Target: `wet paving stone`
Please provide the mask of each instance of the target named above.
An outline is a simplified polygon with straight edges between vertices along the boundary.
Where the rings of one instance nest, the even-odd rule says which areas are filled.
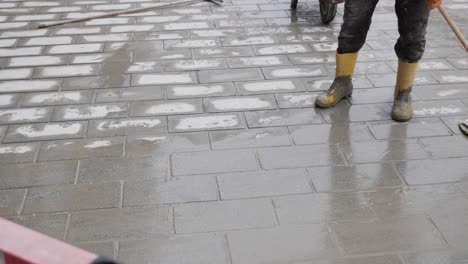
[[[196,85],[176,85],[167,87],[167,96],[169,99],[188,98],[210,97],[227,96],[232,96],[236,94],[235,86],[231,83],[218,83],[220,84]]]
[[[177,60],[165,63],[165,67],[167,71],[190,71],[194,70],[215,69],[220,69],[227,68],[227,64],[226,63],[223,59],[199,59],[197,60]]]
[[[184,179],[176,179],[163,183],[157,180],[148,182],[149,181],[144,181],[125,183],[123,195],[124,195],[123,206],[157,205],[187,203],[209,201],[214,201],[218,200],[218,189],[215,177],[192,177]]]
[[[86,129],[86,123],[80,122],[68,122],[66,123],[49,123],[45,124],[41,123],[39,124],[10,126],[6,136],[3,141],[6,143],[9,142],[22,142],[42,140],[67,139],[75,138],[79,138],[83,137]]]
[[[214,173],[248,171],[257,170],[258,166],[254,150],[249,150],[242,149],[238,150],[226,150],[220,151],[198,152],[194,155],[193,153],[175,153],[172,157],[173,174],[177,176]]]
[[[415,253],[407,253],[402,255],[402,257],[405,261],[405,263],[412,264],[420,264],[424,263],[431,264],[437,263],[442,261],[447,263],[454,262],[462,262],[468,260],[468,255],[462,250],[452,250],[448,251],[431,252]]]
[[[420,139],[425,148],[428,152],[431,157],[436,158],[445,158],[460,157],[464,157],[468,156],[466,149],[467,145],[468,145],[468,141],[465,137],[461,136],[446,136],[442,137],[438,137],[424,138]]]
[[[3,216],[16,215],[20,213],[22,203],[26,194],[26,189],[13,189],[11,190],[0,190],[0,215]]]
[[[82,242],[72,243],[76,246],[80,248],[91,252],[96,254],[100,256],[103,256],[109,258],[115,258],[115,254],[114,251],[116,251],[114,242],[110,241],[106,242]]]
[[[119,206],[121,198],[121,183],[117,182],[113,183],[81,184],[76,185],[48,186],[30,188],[26,197],[24,208],[24,213],[56,212],[65,211],[74,211],[88,209],[110,208]]]
[[[4,144],[0,145],[0,164],[7,163],[21,163],[34,162],[35,157],[39,149],[39,143],[18,143],[14,144]]]
[[[88,130],[87,135],[90,137],[115,136],[127,135],[144,134],[159,133],[167,131],[167,126],[166,119],[156,118],[128,118],[126,119],[118,119],[98,120],[94,120],[90,121]]]
[[[347,254],[358,254],[383,252],[390,250],[422,250],[443,249],[447,246],[442,236],[433,224],[427,218],[420,216],[416,216],[397,220],[385,221],[367,221],[352,223],[343,223],[331,225],[336,236],[338,243]],[[384,240],[380,239],[383,235],[387,238]],[[406,237],[403,240],[401,236]],[[406,232],[402,233],[403,229]]]
[[[216,202],[210,202],[187,204],[175,206],[174,211],[175,228],[177,233],[193,233],[215,231],[249,229],[263,227],[271,227],[276,225],[276,219],[273,207],[270,200],[264,199],[257,199],[255,200],[239,200]]]
[[[424,101],[414,102],[413,106],[414,108],[413,112],[416,117],[441,116],[444,115],[459,115],[468,112],[468,108],[462,103],[458,100],[439,100],[435,101]]]
[[[201,115],[168,116],[168,124],[170,133],[171,132],[203,131],[215,130],[228,129],[237,129],[246,127],[245,122],[243,116],[238,113],[234,113],[230,114],[221,114]]]
[[[339,166],[315,167],[307,169],[308,173],[317,192],[335,192],[354,191],[371,190],[383,188],[396,187],[404,185],[398,174],[391,164],[381,163],[383,164],[360,164],[349,167]]]
[[[261,164],[263,169],[273,169],[290,168],[314,166],[329,165],[343,165],[343,161],[337,145],[316,145],[314,146],[307,146],[285,147],[267,148],[259,149],[258,152]]]
[[[326,194],[317,194],[311,194],[288,196],[273,198],[273,200],[280,224],[288,224],[319,223],[328,221],[339,222],[351,220],[368,219],[375,216],[368,202],[360,194],[346,194],[342,193]]]
[[[466,172],[466,167],[468,167],[468,158],[454,158],[450,159],[430,160],[398,162],[397,167],[399,172],[409,185],[429,184],[455,182],[466,180],[467,177]]]
[[[329,109],[320,109],[320,112],[327,123],[357,122],[372,121],[387,120],[391,120],[391,104],[377,104],[351,105],[346,101],[342,101],[337,105],[333,108]]]
[[[203,112],[202,101],[199,99],[188,99],[184,100],[174,100],[168,101],[164,100],[152,101],[138,102],[132,103],[130,112],[131,116],[145,116],[166,115],[189,114],[195,114]]]
[[[292,169],[288,170],[279,170],[265,171],[247,172],[223,174],[217,175],[221,199],[226,200],[248,198],[265,197],[292,194],[311,193],[312,189],[304,173],[304,170],[298,169]]]
[[[253,263],[257,264],[278,261],[299,261],[309,259],[317,259],[329,257],[335,257],[340,255],[339,249],[334,243],[325,225],[318,224],[310,225],[290,226],[266,229],[248,230],[232,232],[228,233],[228,240],[231,252],[231,256],[233,264],[248,263]]]
[[[332,125],[326,124],[322,124],[320,125],[294,126],[289,127],[290,133],[295,144],[299,145],[308,144],[313,144],[326,143],[333,144],[349,142],[354,141],[367,141],[372,140],[372,138],[368,131],[367,126],[357,125],[336,124]]]
[[[20,67],[37,66],[56,65],[65,64],[66,62],[66,58],[62,56],[33,56],[29,57],[15,57],[10,59],[8,63],[8,67]]]
[[[177,236],[166,238],[159,238],[148,240],[126,241],[120,242],[119,255],[119,260],[126,263],[133,262],[142,263],[156,259],[164,263],[173,261],[177,263],[182,263],[188,260],[194,264],[225,264],[230,263],[228,255],[226,242],[223,236],[215,234],[192,235]]]
[[[265,127],[280,126],[295,125],[318,124],[323,123],[320,115],[313,109],[289,109],[285,110],[280,110],[260,111],[246,112],[245,114],[248,125],[250,128]]]
[[[72,78],[68,78],[64,79],[63,87],[62,90],[78,90],[86,89],[109,88],[117,88],[122,87],[129,86],[130,82],[130,75],[106,75],[104,76],[84,77]]]
[[[114,239],[139,239],[157,237],[174,233],[172,210],[168,207],[134,207],[132,208],[116,208],[108,209],[90,210],[73,213],[71,215],[67,238],[72,241],[94,241]]]
[[[147,156],[173,153],[180,152],[201,151],[210,149],[210,144],[208,134],[205,132],[196,132],[192,133],[162,134],[155,134],[136,136],[131,136],[127,137],[126,147],[125,152],[127,156],[132,157]]]
[[[211,145],[213,149],[222,149],[245,148],[255,147],[276,146],[280,146],[291,145],[291,142],[289,138],[287,128],[265,128],[263,129],[237,130],[227,131],[218,131],[210,132],[210,139]]]
[[[77,165],[77,161],[60,161],[56,162],[43,162],[35,163],[13,164],[8,164],[0,165],[0,168],[2,172],[2,177],[0,181],[0,189],[20,188],[27,187],[47,185],[51,185],[70,184],[74,182],[76,173]]]
[[[163,181],[166,179],[169,173],[169,160],[168,156],[161,155],[161,156],[130,158],[99,158],[87,159],[80,161],[80,164],[77,181],[80,183],[93,183],[98,182],[121,181],[131,182],[132,181],[143,181],[157,179]]]
[[[428,157],[422,146],[415,141],[411,141],[399,141],[377,142],[352,142],[349,144],[341,144],[342,149],[347,160],[348,160],[352,163],[365,163],[397,160],[424,159]]]
[[[0,124],[12,124],[33,122],[44,122],[49,120],[51,113],[51,108],[41,108],[18,108],[0,109]]]
[[[79,159],[98,157],[109,157],[122,156],[123,152],[123,138],[117,137],[112,138],[86,139],[71,140],[53,141],[49,143],[44,143],[41,148],[38,158],[39,161],[56,160]]]
[[[283,54],[306,53],[308,53],[312,52],[312,51],[311,47],[305,44],[284,44],[282,45],[274,45],[258,47],[255,47],[254,50],[257,55],[264,55]]]
[[[392,123],[388,122],[369,125],[369,128],[374,137],[379,140],[398,139],[402,140],[408,138],[422,137],[439,136],[449,136],[452,134],[448,128],[443,122],[438,119],[416,119],[413,121],[408,123],[402,124]]]
[[[459,128],[459,123],[463,122],[467,120],[468,120],[468,115],[463,115],[465,116],[449,116],[441,117],[441,119],[450,129],[454,134],[462,134],[461,130]]]
[[[451,99],[466,98],[468,97],[468,93],[465,88],[467,86],[463,84],[446,84],[440,85],[415,86],[414,92],[420,99],[425,100]]]
[[[42,233],[57,239],[63,240],[67,223],[68,213],[56,213],[52,214],[44,214],[26,215],[14,217],[7,219],[9,220],[26,227]]]

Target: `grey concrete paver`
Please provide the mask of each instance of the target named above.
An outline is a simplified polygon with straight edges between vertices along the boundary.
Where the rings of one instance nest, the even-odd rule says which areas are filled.
[[[296,11],[290,10],[290,0],[226,0],[219,6],[208,2],[123,15],[44,29],[34,29],[40,23],[74,18],[153,4],[146,0],[56,0],[52,1],[2,1],[0,8],[0,215],[19,223],[97,253],[120,259],[125,263],[219,263],[324,264],[367,263],[380,264],[465,263],[468,225],[467,141],[457,126],[468,114],[468,56],[437,11],[431,13],[424,56],[413,89],[415,119],[403,124],[393,122],[390,117],[398,60],[392,48],[399,36],[393,0],[379,0],[367,39],[360,53],[353,81],[354,95],[331,109],[316,109],[313,102],[319,92],[329,88],[335,72],[335,53],[344,7],[339,4],[336,19],[328,25],[321,24],[318,0],[300,0]],[[458,0],[445,0],[444,5],[462,31],[466,29],[466,7]]]

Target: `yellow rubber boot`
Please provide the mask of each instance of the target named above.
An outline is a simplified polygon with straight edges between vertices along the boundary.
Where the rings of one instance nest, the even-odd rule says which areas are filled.
[[[410,120],[413,116],[413,110],[411,96],[411,92],[413,84],[418,68],[418,63],[408,63],[400,60],[398,65],[397,80],[395,88],[394,98],[394,102],[391,115],[393,120],[400,122],[404,122]]]
[[[342,54],[336,53],[336,73],[334,81],[328,90],[318,96],[315,102],[315,106],[322,108],[327,108],[331,107],[335,105],[344,98],[351,96],[353,88],[352,81],[352,76],[354,72],[355,67],[358,55],[357,51],[356,53],[350,53]]]

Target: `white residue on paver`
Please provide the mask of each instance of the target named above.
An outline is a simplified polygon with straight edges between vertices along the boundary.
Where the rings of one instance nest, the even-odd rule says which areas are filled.
[[[191,96],[208,95],[218,93],[220,93],[224,91],[224,87],[221,85],[214,85],[210,86],[185,86],[173,87],[173,91],[175,96]]]
[[[43,108],[23,108],[21,109],[9,109],[0,111],[0,115],[2,116],[6,116],[7,120],[12,122],[19,121],[32,121],[40,119],[44,117],[47,113],[47,109]]]
[[[266,57],[259,57],[243,58],[239,58],[239,61],[246,65],[257,66],[262,66],[267,65],[265,66],[272,65],[278,65],[282,63],[282,62],[279,57],[276,57],[272,56],[268,57],[264,56]]]
[[[189,60],[185,61],[180,61],[176,62],[172,65],[176,68],[182,70],[194,70],[202,68],[209,68],[218,67],[221,63],[221,61],[217,60]]]
[[[182,53],[178,54],[173,54],[161,56],[161,59],[181,59],[185,57],[186,56]]]
[[[223,50],[221,49],[202,49],[198,51],[200,52],[200,54],[208,55],[212,55],[221,54],[223,53]]]
[[[312,105],[314,101],[315,96],[311,94],[303,94],[301,95],[284,95],[283,98],[293,104],[310,105]]]
[[[13,101],[14,95],[0,95],[0,106],[5,106],[10,105]]]
[[[51,90],[58,87],[58,81],[52,80],[34,80],[32,81],[12,81],[0,83],[0,92],[12,92],[33,91],[38,91]]]
[[[278,81],[261,82],[253,83],[247,83],[243,84],[244,89],[248,91],[254,92],[263,91],[287,90],[292,90],[296,88],[295,83],[290,80],[282,80]]]
[[[440,115],[447,114],[453,114],[462,112],[462,109],[458,107],[427,107],[429,108],[425,108],[414,110],[414,114],[417,115],[431,115],[442,114]]]
[[[135,72],[146,72],[151,71],[157,67],[157,63],[155,62],[135,62],[135,63],[131,65],[128,69],[129,74],[130,73]]]
[[[323,74],[321,69],[313,70],[301,68],[285,68],[283,69],[276,69],[271,72],[272,76],[277,77],[296,77],[315,76]]]
[[[153,106],[149,108],[144,112],[147,114],[161,114],[180,113],[187,113],[194,112],[197,108],[193,105],[188,103],[182,102],[179,102],[175,103],[165,103]]]
[[[446,64],[442,62],[438,61],[427,61],[425,62],[421,62],[420,67],[420,69],[430,70],[431,69],[449,69],[449,66]]]
[[[335,43],[330,44],[324,43],[318,43],[313,45],[316,50],[320,52],[327,51],[335,51],[337,48],[337,44]]]
[[[468,4],[445,4],[447,5],[443,5],[448,9],[452,9],[457,10],[464,9],[468,9]]]
[[[131,120],[111,121],[104,121],[99,123],[96,128],[101,131],[107,130],[110,129],[116,129],[133,127],[134,128],[152,128],[157,126],[162,123],[161,122],[160,120],[156,119],[139,119],[135,120]]]
[[[258,109],[265,108],[271,106],[271,103],[267,101],[262,100],[258,98],[230,98],[226,99],[217,99],[213,100],[210,102],[213,106],[214,107],[219,110],[230,110],[251,109]]]
[[[31,66],[39,66],[48,65],[59,64],[63,61],[61,57],[53,56],[34,56],[32,57],[16,57],[11,59],[9,65],[10,66],[14,67]]]
[[[202,9],[192,8],[185,8],[183,9],[173,9],[172,11],[173,13],[182,14],[198,14],[203,12]]]
[[[116,26],[111,27],[110,32],[113,33],[129,32],[148,31],[153,30],[155,27],[155,25],[151,25],[142,25]]]
[[[108,58],[112,56],[112,54],[95,54],[91,55],[87,55],[77,56],[73,59],[72,63],[76,64],[85,63],[97,63],[105,61]]]
[[[19,79],[24,79],[28,78],[31,74],[32,73],[32,69],[7,69],[5,70],[0,70],[0,80]]]
[[[458,89],[450,89],[452,90],[441,91],[437,92],[437,95],[443,97],[457,94],[463,92],[462,90]]]
[[[110,146],[111,144],[112,143],[108,140],[99,140],[97,141],[93,141],[85,145],[84,144],[84,148],[91,148],[91,149],[103,147]]]
[[[238,125],[239,121],[236,115],[212,115],[210,116],[203,116],[193,117],[181,118],[175,128],[180,130],[201,129],[208,129],[223,128],[234,127]]]
[[[205,40],[206,39],[201,39],[199,40],[185,40],[173,45],[173,47],[182,48],[188,48],[201,47],[205,47],[216,46],[216,41],[211,39]]]
[[[33,125],[24,126],[20,127],[15,130],[15,133],[20,134],[28,138],[43,137],[59,135],[74,135],[79,133],[82,129],[82,125],[78,123],[72,124],[47,124],[40,130],[35,129]]]
[[[191,33],[199,37],[220,37],[225,36],[227,35],[226,32],[234,33],[238,32],[234,29],[212,29],[210,30],[195,30]]]
[[[63,54],[78,53],[93,52],[97,52],[102,48],[102,44],[76,44],[74,45],[63,45],[53,46],[49,51],[50,54]]]
[[[443,81],[446,82],[468,82],[468,76],[464,76],[448,75],[443,75],[442,78]]]
[[[109,114],[113,112],[119,112],[123,110],[118,106],[112,105],[97,105],[92,106],[89,106],[86,112],[80,109],[76,108],[69,108],[64,110],[63,116],[65,119],[88,118],[94,118],[105,117]]]
[[[271,123],[276,120],[282,119],[284,117],[280,116],[269,116],[271,117],[262,118],[258,119],[258,122],[261,124],[266,125]]]
[[[296,44],[292,44],[290,45],[278,45],[259,49],[259,53],[262,54],[270,54],[289,53],[300,53],[308,51],[304,45]]]
[[[68,76],[89,75],[93,73],[94,68],[90,65],[71,65],[69,66],[45,67],[42,71],[42,75],[48,77],[55,77]]]
[[[30,103],[38,104],[42,103],[46,103],[65,102],[78,102],[81,98],[82,97],[80,92],[72,92],[48,93],[34,95],[30,97],[31,98],[27,101]]]
[[[156,137],[147,137],[137,138],[140,140],[154,143],[155,142],[159,142],[167,140],[167,137],[165,136],[160,136]]]
[[[257,37],[251,37],[242,39],[233,39],[229,41],[229,44],[232,45],[252,45],[269,44],[274,43],[274,41],[271,37],[267,36],[259,36]]]
[[[159,84],[180,83],[188,83],[193,81],[191,75],[187,73],[188,74],[168,74],[146,75],[141,75],[139,79],[138,78],[138,82],[140,85],[151,84]]]
[[[160,23],[176,21],[181,19],[183,17],[181,16],[152,16],[150,17],[143,17],[142,21],[145,23]]]
[[[169,23],[165,25],[165,29],[168,30],[175,30],[194,29],[209,28],[209,24],[205,22],[192,22],[188,23]]]
[[[30,151],[32,151],[32,147],[24,145],[22,146],[0,146],[0,154],[21,154],[26,153]]]
[[[258,133],[260,134],[256,134],[254,137],[254,139],[262,139],[270,135],[269,133]]]

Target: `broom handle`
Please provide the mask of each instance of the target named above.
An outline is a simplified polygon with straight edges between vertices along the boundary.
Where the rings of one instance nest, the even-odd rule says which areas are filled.
[[[467,52],[468,52],[468,43],[465,38],[461,31],[459,29],[449,15],[446,10],[443,6],[439,5],[438,8],[438,9],[448,24],[459,40],[464,47]]]
[[[168,3],[164,3],[157,5],[145,7],[136,8],[111,12],[99,15],[90,16],[73,19],[66,20],[52,23],[48,24],[40,24],[39,23],[38,28],[45,28],[60,25],[79,22],[86,21],[94,19],[103,18],[119,15],[145,11],[157,8],[167,7],[182,4],[194,2],[198,2],[201,0],[182,0],[180,1]]]

